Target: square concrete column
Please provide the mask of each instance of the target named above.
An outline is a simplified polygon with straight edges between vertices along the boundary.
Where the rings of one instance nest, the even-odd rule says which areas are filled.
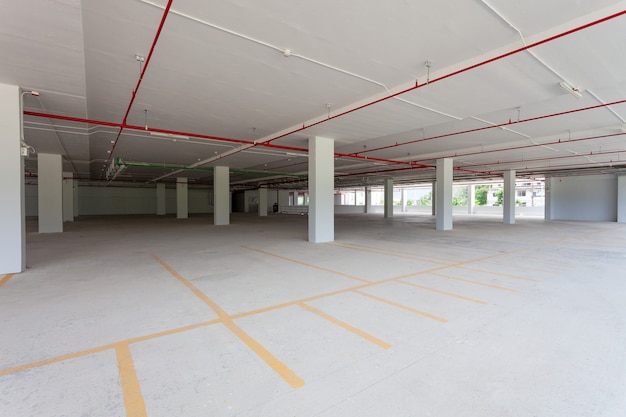
[[[626,173],[618,174],[618,187],[617,210],[617,223],[626,223]]]
[[[365,213],[371,213],[372,211],[371,192],[371,191],[370,187],[365,187],[365,192],[364,190],[365,198]]]
[[[73,217],[75,218],[79,216],[79,190],[77,181],[74,181],[73,188]]]
[[[453,227],[452,210],[453,206],[453,161],[451,158],[437,159],[436,170],[436,199],[433,200],[436,201],[436,230],[451,230]]]
[[[293,191],[293,205],[296,206],[298,205],[298,198],[299,194],[298,191]]]
[[[515,171],[511,170],[504,173],[504,183],[503,206],[503,224],[515,224]]]
[[[39,233],[54,233],[63,232],[63,182],[62,159],[61,155],[38,153],[38,211]]]
[[[431,212],[432,216],[436,216],[436,181],[434,181],[432,182],[431,191]]]
[[[384,218],[389,218],[393,217],[393,179],[389,178],[384,179]]]
[[[279,211],[280,213],[282,207],[289,206],[289,191],[287,190],[279,190],[278,193],[278,199]]]
[[[229,167],[223,166],[219,166],[214,168],[214,225],[230,225],[230,209],[231,205],[230,196],[230,186]]]
[[[4,274],[22,272],[25,268],[25,215],[24,182],[24,164],[23,159],[20,155],[21,120],[20,101],[20,90],[18,86],[0,84],[0,165],[2,169],[2,175],[0,175],[0,188],[2,195],[2,202],[0,206],[0,265],[0,277]]]
[[[469,185],[468,186],[468,214],[474,214],[475,200],[475,194],[476,186],[473,184]]]
[[[552,195],[551,191],[553,189],[552,184],[555,178],[546,176],[545,179],[545,185],[544,208],[544,220],[553,220],[552,201]]]
[[[74,222],[74,187],[73,172],[64,172],[63,175],[62,189],[63,209],[63,222]]]
[[[406,194],[406,190],[407,189],[403,188],[401,190],[401,205],[402,209],[401,210],[403,213],[407,211],[406,209],[407,207]]]
[[[308,227],[308,241],[316,243],[334,241],[334,140],[328,138],[316,137],[309,139],[309,194],[310,192]]]
[[[262,217],[264,217],[268,215],[268,189],[266,188],[259,188],[258,191],[259,195],[258,204],[258,215]]]
[[[188,179],[184,177],[179,177],[176,182],[177,212],[177,219],[184,219],[188,218]]]
[[[164,183],[157,183],[156,186],[157,211],[156,215],[165,215],[166,213],[166,187]]]

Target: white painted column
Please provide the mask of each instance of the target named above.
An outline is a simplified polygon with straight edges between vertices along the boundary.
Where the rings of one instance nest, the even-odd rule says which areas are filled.
[[[552,201],[552,195],[551,191],[553,187],[552,186],[554,179],[555,178],[546,176],[545,179],[545,185],[544,208],[544,220],[553,220]]]
[[[406,192],[405,188],[402,188],[401,191],[401,210],[403,213],[407,211],[406,208]]]
[[[437,159],[436,172],[437,179],[436,182],[436,199],[433,200],[436,201],[436,230],[451,230],[453,227],[452,210],[453,206],[453,161],[451,158]]]
[[[78,217],[79,215],[79,194],[78,181],[74,181],[73,188],[73,214],[74,218]]]
[[[372,211],[371,192],[371,188],[369,187],[365,187],[365,213],[371,213]]]
[[[263,187],[258,189],[258,214],[259,216],[264,217],[268,215],[268,189]]]
[[[219,166],[214,168],[214,225],[230,225],[230,209],[231,205],[229,177],[229,167],[223,166]]]
[[[617,214],[617,223],[626,223],[626,173],[618,174],[618,183]]]
[[[393,179],[389,178],[384,179],[384,218],[389,218],[393,217]]]
[[[11,273],[18,273],[25,270],[25,213],[24,190],[24,166],[23,159],[20,155],[20,138],[21,126],[20,103],[20,90],[18,86],[0,84],[0,165],[2,169],[2,175],[0,175],[0,187],[2,198],[0,206],[0,264],[0,275]]]
[[[503,224],[515,224],[515,195],[516,197],[515,188],[515,171],[511,170],[504,173],[504,183],[503,206]]]
[[[298,191],[293,191],[293,206],[297,206],[298,204]]]
[[[281,212],[281,208],[287,206],[289,206],[289,191],[287,190],[279,190],[278,194],[278,198],[279,212]]]
[[[475,210],[475,196],[476,186],[473,184],[469,185],[468,186],[468,214],[474,214]]]
[[[63,232],[63,212],[62,159],[61,155],[38,153],[38,211],[39,233],[54,233]]]
[[[63,222],[74,222],[74,187],[73,172],[63,172],[62,190],[63,218]]]
[[[436,216],[436,190],[437,192],[436,185],[436,181],[433,181],[432,183],[431,196],[431,214],[434,216]]]
[[[178,177],[176,184],[177,210],[177,219],[188,219],[188,179],[185,177]]]
[[[308,241],[316,243],[334,241],[334,140],[328,138],[316,137],[309,139],[309,194],[310,192],[308,227]]]
[[[156,215],[166,215],[166,187],[165,183],[157,183],[156,186],[157,211]]]

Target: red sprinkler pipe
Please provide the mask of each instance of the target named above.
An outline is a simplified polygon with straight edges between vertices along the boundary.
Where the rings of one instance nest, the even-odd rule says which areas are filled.
[[[516,54],[580,31],[626,14],[626,10],[602,18],[574,28],[569,30],[547,38],[497,56],[480,62],[428,81],[424,84],[420,84],[416,81],[415,85],[399,92],[384,97],[362,105],[308,125],[303,124],[302,127],[277,136],[270,139],[264,142],[270,142],[298,132],[359,110],[406,93],[436,82],[449,78]]]
[[[413,140],[375,148],[368,149],[350,154],[351,155],[356,155],[398,147],[421,142],[444,138],[463,134],[472,133],[524,123],[534,121],[570,114],[620,104],[626,103],[626,99],[606,103],[556,113],[513,121],[471,129],[444,134],[440,135]]]
[[[128,116],[136,97],[138,91],[143,80],[143,78],[149,64],[156,45],[159,38],[166,19],[169,13],[173,0],[168,0],[168,3],[165,9],[155,36],[151,45],[149,53],[146,59],[135,88],[132,92],[131,99],[127,108],[119,131],[109,153],[112,158],[113,154],[122,132],[126,124]]]
[[[145,132],[157,132],[167,134],[186,136],[202,139],[242,144],[253,146],[259,146],[281,150],[307,153],[309,149],[261,142],[256,142],[239,139],[230,138],[171,130],[166,129],[152,128],[145,129],[145,126],[132,125],[88,119],[44,113],[28,111],[24,111],[24,115],[76,122],[114,127]],[[407,161],[401,161],[350,154],[335,153],[334,157],[342,157],[367,161],[378,162],[400,165],[408,165],[414,167],[428,167],[428,166]]]

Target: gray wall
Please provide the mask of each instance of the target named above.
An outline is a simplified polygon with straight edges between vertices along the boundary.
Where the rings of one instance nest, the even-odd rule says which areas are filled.
[[[603,221],[613,222],[617,221],[617,177],[613,175],[598,175],[596,176],[585,176],[554,178],[550,178],[550,208],[553,220]]]
[[[78,186],[78,215],[85,215],[156,214],[156,188],[97,187]],[[188,213],[213,213],[212,198],[212,190],[204,189],[188,189]],[[37,217],[38,213],[38,200],[37,185],[30,184],[25,186],[25,195],[26,215]],[[166,189],[166,213],[171,214],[176,214],[176,189]]]

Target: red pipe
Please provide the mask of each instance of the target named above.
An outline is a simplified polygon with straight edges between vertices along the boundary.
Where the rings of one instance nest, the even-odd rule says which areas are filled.
[[[569,143],[582,141],[599,139],[618,136],[626,135],[626,133],[615,133],[613,134],[608,134],[568,140],[562,141],[560,139],[556,141],[526,145],[516,146],[514,147],[502,148],[484,151],[470,152],[462,154],[455,153],[454,155],[442,156],[436,159],[443,158],[454,158],[492,153],[529,148],[553,145],[565,144]],[[415,160],[412,162],[426,161],[431,160],[431,159]]]
[[[356,155],[376,151],[427,141],[464,134],[471,133],[509,126],[559,116],[600,108],[626,103],[626,99],[607,103],[561,112],[525,119],[492,125],[479,128],[471,129],[418,139],[370,149],[368,149],[350,154],[351,155]]]
[[[626,10],[619,12],[591,22],[539,41],[533,43],[497,56],[480,62],[431,80],[424,84],[419,85],[417,81],[415,85],[402,91],[398,92],[354,108],[309,125],[304,125],[301,127],[267,140],[268,143],[273,141],[309,128],[326,122],[353,112],[390,99],[425,86],[477,68],[541,45],[571,34],[610,20],[626,14]]]
[[[135,100],[136,96],[141,84],[145,73],[149,64],[157,42],[159,38],[166,19],[168,15],[173,0],[168,0],[168,3],[165,9],[155,36],[151,45],[149,53],[146,59],[135,88],[132,92],[131,99],[127,108],[119,131],[109,153],[112,158],[113,154],[122,132],[126,124],[129,113]]]
[[[258,146],[289,151],[308,153],[309,149],[261,142],[256,142],[244,140],[208,135],[186,132],[155,128],[151,128],[145,129],[145,126],[132,125],[110,122],[59,115],[28,111],[24,111],[24,115],[76,122],[114,127],[145,132],[157,132],[167,134],[187,136],[197,138],[243,144],[254,146]],[[344,157],[354,159],[394,164],[407,165],[414,167],[428,167],[428,166],[408,161],[399,161],[358,155],[335,153],[335,157]]]

